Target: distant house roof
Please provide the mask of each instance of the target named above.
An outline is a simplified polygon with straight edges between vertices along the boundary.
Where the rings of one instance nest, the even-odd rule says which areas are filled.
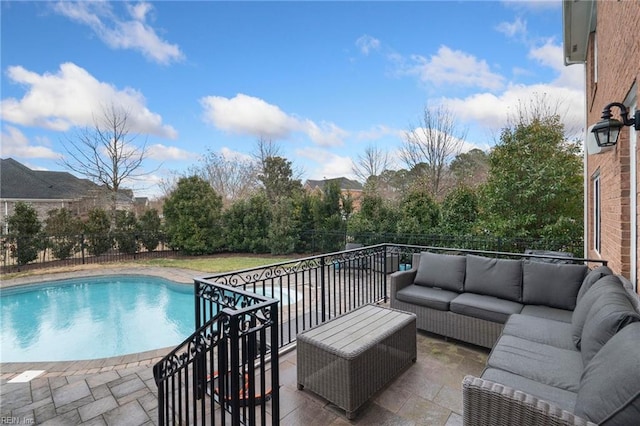
[[[74,199],[85,196],[88,192],[98,190],[99,186],[88,180],[78,178],[66,172],[32,170],[12,158],[0,159],[0,198],[7,199],[28,199],[32,200],[39,199]]]
[[[342,177],[338,178],[329,179],[321,180],[307,180],[304,186],[311,190],[318,189],[322,190],[328,182],[337,182],[340,189],[344,191],[362,191],[364,186],[357,181]]]

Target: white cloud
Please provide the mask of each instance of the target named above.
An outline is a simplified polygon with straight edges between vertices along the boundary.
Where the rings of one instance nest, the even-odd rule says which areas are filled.
[[[127,113],[131,131],[144,134],[152,134],[163,137],[176,138],[178,133],[171,126],[163,125],[161,116],[150,111],[145,105],[144,96],[139,92],[130,88],[119,90],[112,85],[99,81],[84,69],[72,63],[63,63],[56,74],[45,73],[41,75],[19,66],[8,67],[7,76],[12,82],[28,87],[27,93],[21,99],[7,98],[0,101],[0,115],[2,120],[26,126],[35,126],[57,131],[65,131],[74,126],[94,126],[94,117],[99,117],[104,108],[113,105],[123,108]]]
[[[372,36],[367,35],[363,35],[356,40],[355,44],[360,50],[362,54],[367,55],[373,50],[378,50],[380,47],[380,41]]]
[[[551,82],[547,82],[528,85],[520,84],[511,84],[499,94],[486,92],[474,94],[465,98],[446,98],[441,101],[452,108],[460,118],[473,120],[494,130],[500,129],[506,125],[509,117],[517,113],[518,105],[522,104],[526,105],[537,98],[544,97],[549,106],[557,109],[565,126],[566,134],[573,134],[584,128],[584,67],[575,65],[570,67],[564,66],[562,58],[563,52],[561,46],[554,44],[552,40],[547,40],[543,45],[531,48],[528,57],[541,65],[553,69],[557,74]]]
[[[553,81],[553,85],[561,87],[568,87],[577,90],[583,90],[584,86],[584,67],[575,65],[571,66],[565,66],[563,60],[563,48],[558,44],[554,44],[554,40],[548,40],[541,46],[532,48],[529,52],[529,58],[534,59],[542,65],[552,68],[558,73],[558,77]]]
[[[562,0],[503,0],[502,3],[507,6],[517,10],[534,11],[544,11],[550,9],[561,8]]]
[[[195,159],[199,155],[176,147],[168,146],[161,144],[154,144],[147,147],[147,157],[151,159],[162,161],[167,160],[182,160]]]
[[[405,130],[392,128],[384,125],[377,125],[367,130],[361,131],[357,133],[356,138],[360,140],[365,140],[365,141],[381,139],[387,136],[391,136],[399,139],[403,137]]]
[[[318,180],[323,179],[328,179],[340,177],[346,177],[351,179],[355,178],[352,167],[352,161],[351,157],[341,156],[319,148],[309,147],[311,148],[298,149],[295,153],[297,157],[305,158],[311,161],[318,166],[312,168],[309,172],[310,179]]]
[[[322,146],[337,146],[343,144],[343,138],[348,134],[333,123],[323,122],[318,124],[308,119],[302,119],[284,112],[277,106],[268,103],[261,99],[243,94],[238,94],[233,98],[227,98],[219,96],[209,96],[202,98],[200,102],[204,109],[204,119],[223,131],[234,133],[276,139],[288,139],[292,137],[293,133],[300,132],[304,133],[315,143]]]
[[[90,27],[100,39],[113,49],[130,49],[140,51],[144,56],[153,61],[164,64],[182,60],[184,56],[178,45],[162,40],[151,26],[147,24],[147,17],[154,8],[150,3],[142,2],[135,5],[126,4],[126,8],[131,19],[123,19],[114,14],[111,2],[91,1],[73,2],[61,1],[55,4],[53,8],[56,12],[72,20]]]
[[[504,34],[508,37],[513,38],[524,38],[527,33],[527,22],[518,17],[512,22],[502,22],[496,26],[496,30]]]
[[[253,162],[254,158],[251,155],[237,151],[231,149],[227,147],[222,147],[220,151],[221,155],[227,160],[233,160],[243,162]]]
[[[428,58],[421,55],[411,55],[408,60],[403,58],[400,73],[418,76],[421,81],[433,84],[438,86],[449,85],[472,87],[476,87],[493,90],[503,87],[503,77],[491,71],[490,67],[484,60],[480,60],[472,55],[458,50],[454,50],[446,46],[441,46],[436,54]]]
[[[558,105],[558,110],[567,131],[572,133],[584,127],[584,96],[582,91],[541,83],[533,85],[512,85],[506,90],[498,95],[491,93],[478,93],[465,98],[450,98],[441,100],[455,112],[459,118],[476,121],[490,129],[497,130],[505,126],[510,116],[516,114],[520,103],[527,104],[531,101],[535,101],[536,97],[544,96],[551,107]]]
[[[61,156],[55,152],[51,148],[40,145],[32,145],[27,137],[16,127],[5,125],[2,130],[1,139],[2,139],[1,156],[5,158],[7,157],[34,158],[40,158],[57,159]]]

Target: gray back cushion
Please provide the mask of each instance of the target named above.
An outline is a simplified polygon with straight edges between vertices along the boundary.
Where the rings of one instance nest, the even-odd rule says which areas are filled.
[[[464,287],[465,291],[491,296],[518,302],[522,301],[521,289],[522,281],[522,262],[518,260],[501,259],[491,258],[473,255],[467,255],[466,270],[466,274]]]
[[[581,353],[585,366],[601,348],[618,332],[631,323],[640,321],[640,316],[633,307],[629,299],[624,291],[620,292],[615,291],[605,293],[598,297],[589,311],[582,333],[581,344]]]
[[[581,286],[577,295],[577,304],[587,291],[601,278],[608,275],[613,275],[612,271],[608,266],[602,265],[588,272]]]
[[[638,424],[640,419],[640,323],[633,323],[623,329],[610,339],[585,367],[582,375],[574,412],[579,416],[595,423],[607,425],[629,425]]]
[[[590,310],[596,300],[602,295],[611,292],[616,292],[623,293],[624,291],[622,284],[618,276],[613,275],[609,275],[602,278],[592,285],[588,291],[579,300],[572,315],[572,338],[577,348],[581,348],[581,341],[584,325]]]
[[[575,308],[578,291],[584,279],[588,269],[586,265],[572,264],[556,264],[524,261],[523,266],[523,302],[526,304],[545,305],[562,309],[572,310]]]
[[[414,283],[418,285],[437,287],[448,290],[459,292],[463,291],[466,266],[466,260],[465,256],[437,254],[428,252],[421,252],[420,259]]]

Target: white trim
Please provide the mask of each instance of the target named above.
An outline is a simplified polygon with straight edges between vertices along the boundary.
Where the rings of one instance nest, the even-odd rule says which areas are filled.
[[[637,152],[637,132],[633,126],[629,126],[630,177],[630,269],[629,278],[633,285],[637,292],[638,245],[638,189],[637,180],[638,176],[637,163],[638,159]],[[631,117],[637,109],[637,81],[632,87],[625,101],[629,108]]]

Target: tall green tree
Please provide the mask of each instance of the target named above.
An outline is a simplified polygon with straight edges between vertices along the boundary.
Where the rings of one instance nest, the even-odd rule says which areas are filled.
[[[85,239],[88,245],[89,253],[95,256],[98,256],[105,253],[113,247],[113,238],[110,231],[111,225],[109,214],[104,210],[96,207],[88,212],[88,218],[84,225]]]
[[[446,234],[461,235],[467,235],[472,233],[478,221],[479,209],[479,202],[477,193],[469,187],[461,186],[448,193],[441,206],[442,214],[441,230]]]
[[[286,197],[291,197],[295,191],[302,189],[301,181],[293,178],[293,171],[291,162],[282,157],[276,156],[270,156],[265,158],[262,170],[258,177],[264,188],[266,195],[270,202],[275,203],[279,198]]]
[[[60,208],[49,211],[45,223],[44,231],[49,238],[49,247],[51,247],[53,256],[58,259],[66,259],[72,256],[78,249],[79,238],[82,231],[82,223],[80,219],[74,216],[70,210],[65,208]]]
[[[440,209],[430,193],[427,189],[415,188],[403,196],[400,205],[401,217],[398,223],[398,232],[402,234],[425,234],[434,232],[439,223],[440,217]]]
[[[14,207],[14,213],[7,218],[9,230],[9,239],[11,246],[11,256],[17,259],[18,265],[23,265],[36,259],[41,245],[40,236],[42,225],[38,218],[37,212],[32,205],[22,202],[17,202]]]
[[[558,115],[523,114],[516,123],[502,130],[499,142],[489,156],[489,173],[487,182],[483,190],[482,212],[483,226],[496,235],[510,237],[555,238],[579,239],[582,235],[583,207],[582,159],[579,155],[580,145],[565,139],[563,125]]]
[[[380,243],[389,241],[382,241],[377,238],[375,234],[394,234],[397,230],[397,223],[399,219],[399,212],[396,206],[389,201],[374,193],[370,192],[366,192],[362,197],[359,211],[354,214],[350,219],[347,226],[348,234],[354,237],[355,241],[367,245]]]
[[[246,199],[237,201],[233,204],[223,213],[224,233],[225,246],[230,250],[240,252],[263,253],[267,253],[270,251],[268,243],[268,232],[272,217],[271,206],[264,193],[260,192]]]
[[[485,182],[487,178],[489,166],[488,155],[486,152],[479,149],[473,149],[467,152],[458,154],[450,163],[449,168],[454,178],[455,182],[458,186],[476,187]]]
[[[156,249],[160,241],[162,229],[161,219],[156,209],[148,209],[140,216],[138,222],[140,234],[140,241],[141,243],[147,251],[152,251]]]
[[[175,188],[165,201],[164,211],[166,230],[170,246],[190,254],[210,254],[221,248],[223,240],[221,226],[222,204],[221,196],[217,194],[209,184],[201,178],[196,176],[180,178]]]
[[[139,242],[137,237],[138,231],[138,222],[134,212],[122,210],[116,211],[115,221],[114,238],[121,253],[130,254],[136,253],[139,249]]]
[[[315,225],[315,229],[321,237],[318,242],[318,249],[325,252],[343,249],[346,229],[346,222],[343,213],[341,192],[338,183],[334,180],[330,180],[324,185],[322,196],[316,199],[316,203],[314,209]]]

